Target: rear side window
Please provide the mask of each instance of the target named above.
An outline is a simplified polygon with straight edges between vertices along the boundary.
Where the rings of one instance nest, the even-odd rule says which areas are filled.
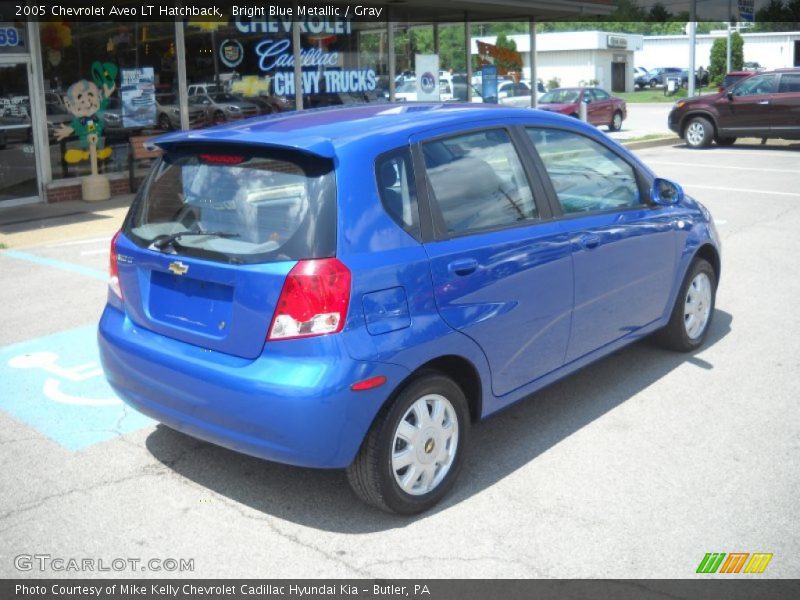
[[[478,230],[512,225],[539,217],[532,193],[520,159],[506,131],[498,129],[473,133],[424,143],[422,147],[428,179],[448,231],[455,234]]]
[[[376,161],[376,177],[379,192],[383,206],[392,219],[412,236],[419,240],[420,236],[418,205],[411,159],[409,150],[404,148],[380,156]]]
[[[224,262],[249,263],[329,257],[335,255],[335,185],[333,163],[329,160],[288,151],[264,152],[236,148],[221,154],[212,150],[206,151],[168,153],[155,167],[144,190],[132,207],[124,227],[125,233],[139,245],[158,250],[203,257]]]
[[[632,166],[605,146],[580,134],[559,130],[528,128],[528,133],[546,168],[564,213],[572,213],[618,209],[640,204],[640,193],[635,172]]]
[[[800,93],[800,74],[782,74],[781,76],[778,93]]]

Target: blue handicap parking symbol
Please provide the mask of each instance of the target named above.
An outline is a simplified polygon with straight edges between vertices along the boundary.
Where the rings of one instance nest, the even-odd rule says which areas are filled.
[[[152,420],[125,406],[107,383],[100,366],[96,338],[96,325],[92,325],[0,348],[0,408],[70,450],[78,450],[153,424]]]

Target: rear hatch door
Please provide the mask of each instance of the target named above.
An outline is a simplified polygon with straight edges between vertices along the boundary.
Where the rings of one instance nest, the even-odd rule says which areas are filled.
[[[335,185],[332,160],[287,149],[267,149],[225,144],[222,150],[194,146],[172,147],[156,165],[132,207],[117,241],[118,270],[126,311],[134,323],[161,334],[222,353],[253,359],[261,353],[287,273],[299,260],[328,257],[335,255]]]

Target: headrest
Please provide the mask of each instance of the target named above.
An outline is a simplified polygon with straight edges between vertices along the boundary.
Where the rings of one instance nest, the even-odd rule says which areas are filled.
[[[387,161],[381,164],[379,175],[380,181],[380,185],[385,188],[392,188],[397,182],[397,172],[394,163],[389,161]]]

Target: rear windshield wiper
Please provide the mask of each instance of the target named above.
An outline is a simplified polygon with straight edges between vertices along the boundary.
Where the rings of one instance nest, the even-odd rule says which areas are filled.
[[[158,236],[153,240],[152,245],[157,249],[161,250],[170,245],[182,237],[189,236],[211,236],[223,238],[231,238],[241,236],[237,233],[221,231],[214,231],[204,232],[200,231],[196,232],[185,231],[171,234],[163,234]]]

